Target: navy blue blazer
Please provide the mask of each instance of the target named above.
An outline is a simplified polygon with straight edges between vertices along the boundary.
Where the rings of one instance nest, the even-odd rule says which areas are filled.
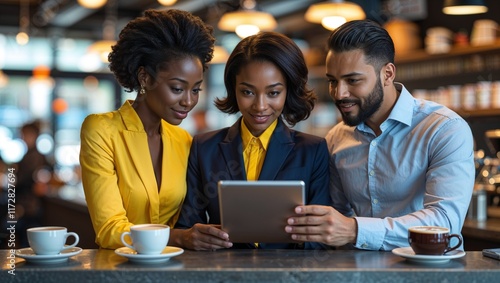
[[[220,224],[220,217],[217,184],[219,180],[247,180],[244,164],[242,142],[240,129],[241,123],[241,118],[230,127],[197,135],[193,139],[189,156],[187,178],[187,194],[176,227],[181,228],[188,228],[197,223]],[[304,180],[306,191],[306,204],[332,205],[329,190],[329,154],[326,139],[289,129],[280,118],[276,127],[270,139],[266,155],[260,175],[258,180]],[[326,248],[317,242],[303,244],[261,244],[261,248],[303,248],[307,249]],[[251,248],[254,244],[232,245],[236,248]]]

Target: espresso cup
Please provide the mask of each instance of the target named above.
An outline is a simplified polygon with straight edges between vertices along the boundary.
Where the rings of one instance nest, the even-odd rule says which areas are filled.
[[[124,245],[129,248],[135,250],[139,254],[144,254],[149,255],[160,254],[167,245],[169,239],[170,231],[169,226],[161,224],[141,224],[139,225],[135,225],[130,227],[130,232],[123,232],[121,236],[121,240]],[[125,240],[125,237],[128,235],[131,239],[132,245],[128,244]]]
[[[53,226],[48,226],[46,227],[41,227],[31,228],[27,229],[27,235],[29,244],[34,253],[38,255],[54,255],[58,254],[64,250],[75,247],[79,241],[79,236],[74,232],[67,232],[67,228],[63,227]],[[76,240],[70,245],[65,245],[66,241],[69,236],[73,236]]]
[[[408,239],[409,243],[415,254],[420,255],[442,255],[448,252],[456,249],[461,246],[462,242],[462,237],[457,234],[450,234],[449,229],[445,227],[431,226],[417,226],[413,227],[410,227],[408,231]],[[450,248],[450,240],[453,238],[458,239],[458,243],[454,246]]]

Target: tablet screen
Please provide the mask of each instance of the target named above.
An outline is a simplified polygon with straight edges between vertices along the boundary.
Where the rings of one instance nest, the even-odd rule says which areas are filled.
[[[255,242],[266,243],[280,243],[295,242],[285,230],[288,218],[295,215],[294,210],[296,206],[305,204],[305,185],[303,181],[233,181],[225,180],[218,183],[219,200],[221,221],[222,230],[226,231],[229,235],[229,241],[236,243],[251,243]]]

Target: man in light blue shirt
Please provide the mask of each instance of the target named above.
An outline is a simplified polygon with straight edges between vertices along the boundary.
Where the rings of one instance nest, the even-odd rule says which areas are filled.
[[[475,170],[473,158],[473,138],[469,126],[459,115],[442,105],[412,97],[403,85],[395,82],[394,45],[388,33],[376,23],[368,20],[348,22],[333,32],[328,41],[329,50],[326,61],[327,76],[329,81],[329,91],[344,120],[332,128],[326,137],[331,154],[330,167],[330,189],[334,207],[308,205],[296,207],[297,217],[291,217],[285,230],[295,239],[300,241],[319,242],[334,246],[351,244],[360,249],[377,250],[391,250],[395,248],[408,246],[408,227],[426,225],[449,227],[451,233],[460,234],[473,190]]]

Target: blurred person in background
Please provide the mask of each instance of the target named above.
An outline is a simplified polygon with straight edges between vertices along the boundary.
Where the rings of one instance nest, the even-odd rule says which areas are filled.
[[[114,249],[123,246],[120,237],[123,232],[129,231],[132,225],[148,223],[168,224],[173,228],[186,193],[186,181],[187,161],[192,138],[188,132],[178,126],[198,102],[205,71],[212,58],[215,40],[212,27],[208,26],[198,17],[184,11],[170,9],[166,10],[146,10],[144,15],[129,22],[120,33],[118,41],[109,56],[110,68],[118,82],[129,92],[137,92],[136,100],[127,100],[118,110],[102,114],[91,114],[84,120],[81,130],[81,141],[80,162],[84,192],[96,236],[95,241],[100,247]]]
[[[192,116],[194,123],[194,130],[195,134],[207,132],[210,129],[207,122],[207,111],[205,110],[198,110],[193,113]]]
[[[20,131],[22,140],[25,142],[27,150],[25,154],[19,162],[14,166],[17,180],[16,187],[16,215],[18,219],[16,227],[19,238],[20,247],[25,247],[29,246],[26,233],[26,229],[33,227],[41,226],[43,214],[42,206],[40,198],[45,194],[45,190],[41,190],[38,188],[45,186],[39,182],[39,176],[43,170],[52,171],[52,167],[45,156],[37,150],[37,140],[40,135],[41,127],[41,122],[38,120],[22,125]]]
[[[206,188],[216,188],[219,180],[302,180],[305,184],[305,200],[306,204],[331,205],[328,189],[328,162],[329,156],[325,139],[297,131],[290,128],[299,122],[308,118],[314,107],[317,98],[314,92],[307,87],[308,71],[301,49],[289,38],[277,32],[262,32],[244,39],[234,48],[226,64],[224,75],[227,97],[215,101],[216,107],[224,113],[232,114],[241,113],[242,117],[230,127],[194,136],[189,158],[188,175],[188,190],[179,220],[174,231],[180,233],[178,245],[189,249],[200,250],[209,250],[226,248],[297,249],[315,249],[325,247],[316,243],[232,243],[230,235],[220,229],[220,220],[218,194]]]
[[[7,229],[8,205],[8,183],[7,179],[8,173],[8,169],[7,165],[4,161],[1,154],[1,149],[0,152],[0,220],[1,226],[0,224],[1,229],[0,234],[0,249],[5,249],[9,248],[8,245],[9,232]]]

